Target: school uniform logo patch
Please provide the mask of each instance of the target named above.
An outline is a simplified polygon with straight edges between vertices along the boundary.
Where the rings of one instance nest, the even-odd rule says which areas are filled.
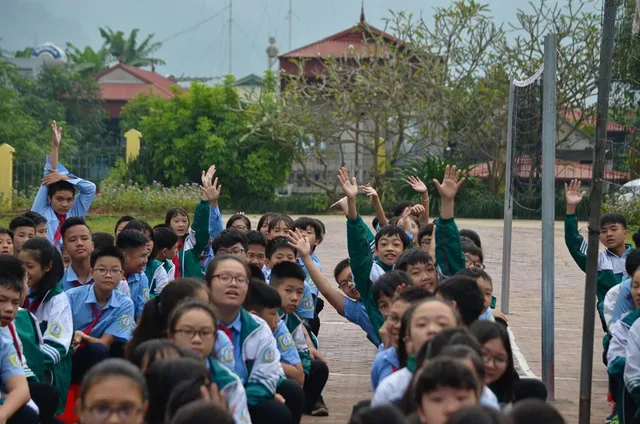
[[[224,348],[220,353],[220,357],[219,359],[221,363],[227,364],[233,362],[234,357],[233,356],[233,350],[230,348]]]
[[[51,327],[49,331],[49,334],[58,339],[59,339],[62,333],[62,329],[59,323],[54,323]]]
[[[125,314],[121,317],[120,321],[120,325],[121,327],[126,329],[130,329],[132,324],[132,320],[131,316]]]
[[[21,367],[21,366],[18,362],[16,355],[17,354],[13,354],[9,355],[9,360],[12,366],[15,367]]]
[[[290,334],[281,335],[278,339],[280,350],[284,351],[294,346],[294,342]]]
[[[313,298],[311,296],[304,298],[303,302],[304,308],[304,309],[308,310],[312,310],[314,309]]]
[[[270,363],[274,362],[275,356],[275,355],[272,349],[268,348],[270,349],[265,350],[265,351],[262,356],[262,362],[265,363]]]
[[[143,288],[143,300],[148,301],[150,298],[150,293],[149,289],[145,288],[144,290]]]

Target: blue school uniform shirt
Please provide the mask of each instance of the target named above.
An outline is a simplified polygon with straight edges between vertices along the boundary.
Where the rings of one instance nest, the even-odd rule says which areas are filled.
[[[612,317],[611,324],[617,321],[626,313],[633,309],[634,309],[634,302],[631,293],[632,279],[626,274],[620,284],[620,288],[614,309]]]
[[[3,393],[8,393],[6,386],[6,381],[11,378],[18,375],[24,375],[24,369],[17,355],[13,342],[3,337],[0,340],[0,359],[1,385],[1,389]]]
[[[281,362],[287,364],[294,366],[302,362],[293,339],[284,321],[280,320],[276,328],[273,332],[274,337],[277,343],[278,349],[281,355]]]
[[[495,318],[491,309],[492,308],[487,308],[487,310],[481,314],[478,318],[478,320],[483,320],[488,321],[495,322]]]
[[[241,337],[241,330],[242,328],[241,319],[240,311],[232,322],[226,327],[231,330],[232,334],[233,354],[235,363],[234,364],[233,370],[236,374],[242,380],[243,384],[246,384],[248,377],[248,373],[245,366],[242,354]],[[219,326],[225,324],[218,322]]]
[[[300,304],[296,310],[296,314],[303,319],[313,319],[315,314],[315,307],[317,296],[317,288],[307,273],[307,275],[304,284],[303,298]],[[263,266],[262,270],[267,284],[270,284],[271,269]],[[313,289],[316,289],[316,297],[313,296]]]
[[[96,317],[94,313],[94,307],[101,312],[100,319],[90,331],[89,336],[99,338],[106,334],[111,335],[121,342],[127,342],[131,337],[131,333],[135,327],[134,310],[134,305],[132,300],[125,295],[114,289],[109,299],[101,310],[100,309],[95,294],[94,285],[88,285],[71,289],[65,293],[69,299],[73,316],[73,321],[74,331],[82,331],[89,327]]]
[[[57,171],[62,174],[71,177],[67,181],[76,187],[77,193],[74,199],[73,204],[66,216],[68,218],[75,216],[85,216],[89,210],[96,193],[96,187],[94,183],[80,178],[70,173],[62,164],[58,163]],[[56,232],[60,224],[60,220],[49,203],[47,186],[40,186],[33,203],[31,210],[44,216],[47,221],[47,239],[53,244]],[[49,155],[47,155],[44,170],[44,175],[49,174],[49,170],[52,166]],[[55,244],[60,251],[62,243],[61,239]]]
[[[149,299],[149,282],[147,277],[144,272],[142,273],[136,273],[129,275],[126,279],[129,285],[131,297],[134,305],[135,312],[134,316],[136,320],[142,313],[144,306]]]
[[[232,341],[229,338],[222,330],[218,330],[216,340],[214,346],[214,350],[216,354],[216,359],[222,364],[230,370],[233,371],[235,370],[235,366],[234,349]]]
[[[69,265],[65,272],[61,281],[62,287],[65,292],[73,288],[91,284],[95,281],[93,279],[89,274],[87,281],[80,281],[72,266],[73,265]]]
[[[371,380],[374,391],[380,382],[386,377],[399,369],[399,360],[396,348],[392,346],[386,349],[379,351],[373,362],[371,370]]]
[[[373,326],[367,312],[363,302],[351,299],[345,296],[344,299],[344,317],[351,322],[359,326],[366,333],[368,337],[376,346],[380,346],[381,342],[377,332]]]

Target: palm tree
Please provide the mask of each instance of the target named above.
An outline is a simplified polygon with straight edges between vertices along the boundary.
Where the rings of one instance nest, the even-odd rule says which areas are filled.
[[[139,29],[133,29],[127,38],[123,31],[114,31],[108,27],[106,29],[100,28],[100,33],[104,40],[106,48],[113,59],[120,61],[121,63],[137,67],[162,65],[166,63],[164,60],[150,56],[162,46],[162,42],[152,42],[153,34],[148,35],[141,44],[137,44],[137,37]]]
[[[92,74],[97,73],[104,69],[108,66],[109,59],[109,52],[106,47],[106,45],[101,46],[99,50],[95,51],[91,47],[87,46],[82,51],[71,43],[67,43],[66,53],[69,61],[78,72]]]

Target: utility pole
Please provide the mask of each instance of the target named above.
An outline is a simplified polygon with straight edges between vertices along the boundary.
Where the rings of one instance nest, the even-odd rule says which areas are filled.
[[[228,74],[232,76],[232,50],[233,52],[232,45],[232,21],[233,23],[232,14],[232,6],[233,0],[229,0],[229,48],[228,59],[229,63],[228,64]]]
[[[600,56],[597,104],[597,114],[592,182],[592,191],[590,197],[590,209],[585,292],[584,305],[579,404],[579,424],[590,424],[591,402],[595,308],[598,264],[600,224],[602,205],[603,179],[605,164],[606,140],[606,131],[608,115],[608,104],[610,91],[617,6],[617,0],[605,0]]]
[[[289,0],[288,22],[289,26],[289,51],[293,50],[292,49],[292,0]]]

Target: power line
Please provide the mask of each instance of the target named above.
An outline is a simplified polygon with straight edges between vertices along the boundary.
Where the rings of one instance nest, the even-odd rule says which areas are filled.
[[[206,23],[214,19],[219,16],[227,10],[230,6],[226,6],[220,10],[213,15],[198,22],[190,27],[177,32],[168,37],[161,41],[162,45],[163,44],[179,36],[189,32],[193,31],[201,26]]]

